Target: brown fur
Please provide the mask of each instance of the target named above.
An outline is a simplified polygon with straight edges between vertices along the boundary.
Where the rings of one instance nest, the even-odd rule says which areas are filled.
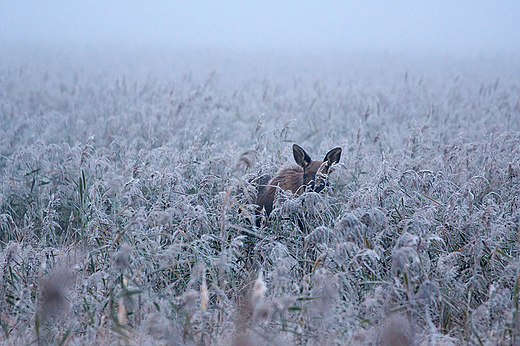
[[[325,182],[323,178],[326,176],[331,165],[339,161],[341,153],[341,148],[332,149],[325,158],[325,164],[321,161],[312,161],[306,152],[302,148],[295,144],[293,147],[293,153],[295,160],[299,165],[295,165],[281,168],[277,173],[274,178],[270,180],[268,184],[259,187],[257,198],[255,203],[259,206],[258,213],[264,208],[267,216],[272,212],[273,207],[273,203],[277,193],[280,189],[292,191],[296,195],[301,195],[308,187],[314,191],[319,192],[325,187]]]

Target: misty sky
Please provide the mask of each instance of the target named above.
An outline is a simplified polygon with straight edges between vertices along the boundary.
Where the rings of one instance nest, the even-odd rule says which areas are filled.
[[[516,0],[406,1],[234,1],[91,1],[42,1],[0,0],[0,44],[18,42],[24,44],[128,44],[134,46],[165,46],[174,48],[197,47],[217,47],[247,49],[315,50],[413,52],[422,53],[504,53],[520,51],[520,1]]]

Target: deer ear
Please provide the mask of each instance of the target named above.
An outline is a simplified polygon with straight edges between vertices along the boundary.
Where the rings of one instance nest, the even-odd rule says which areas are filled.
[[[324,161],[328,163],[328,166],[332,166],[331,165],[339,162],[340,160],[342,149],[341,150],[340,146],[329,151],[326,155]]]
[[[310,157],[305,151],[303,148],[296,144],[293,144],[293,155],[295,160],[297,164],[304,168],[311,162],[311,158]]]

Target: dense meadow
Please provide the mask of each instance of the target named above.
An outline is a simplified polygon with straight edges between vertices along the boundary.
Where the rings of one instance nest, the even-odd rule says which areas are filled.
[[[520,345],[520,57],[512,55],[460,57],[320,52],[309,53],[226,51],[211,49],[186,51],[100,47],[89,49],[3,47],[0,52],[0,345]],[[322,193],[279,194],[268,223],[256,228],[254,217],[256,192],[260,179],[293,162],[291,144],[298,143],[317,161],[332,147],[343,147],[342,159],[329,175],[330,186]]]

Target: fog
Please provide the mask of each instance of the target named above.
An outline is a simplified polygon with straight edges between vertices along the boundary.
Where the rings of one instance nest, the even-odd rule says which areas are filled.
[[[351,52],[368,51],[397,53],[446,54],[518,53],[520,45],[520,1],[411,1],[295,1],[191,1],[187,2],[145,1],[60,1],[0,1],[0,42],[3,46],[12,44],[33,45],[120,45],[141,47],[158,46],[170,48],[211,48],[265,50],[300,50],[304,51],[327,50]]]

